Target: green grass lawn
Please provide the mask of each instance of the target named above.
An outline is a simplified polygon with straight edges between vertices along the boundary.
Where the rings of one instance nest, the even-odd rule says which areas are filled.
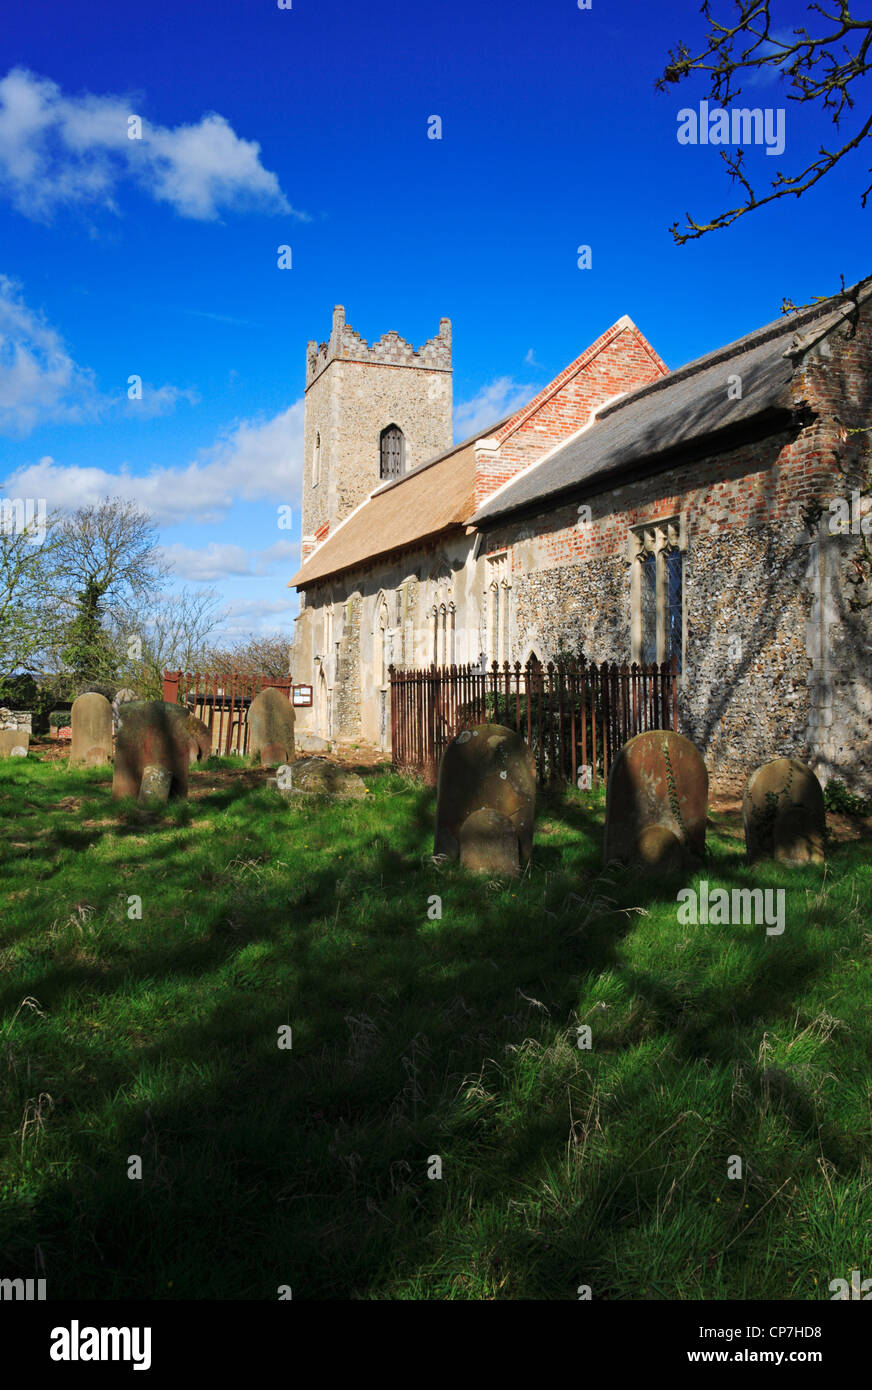
[[[518,882],[501,886],[431,860],[435,793],[385,770],[368,772],[365,802],[288,804],[237,760],[216,760],[193,773],[190,800],[151,814],[112,800],[110,770],[73,770],[37,757],[0,762],[3,869],[0,887],[0,1277],[46,1277],[48,1298],[275,1299],[284,1284],[300,1299],[575,1299],[582,1284],[598,1299],[829,1299],[828,1282],[857,1268],[872,1277],[870,1124],[872,1113],[872,874],[868,839],[834,843],[827,866],[747,868],[736,816],[713,815],[705,877],[712,886],[786,888],[786,930],[778,937],[755,925],[681,926],[675,896],[686,880],[601,872],[603,797],[574,793],[539,807],[533,864]],[[591,1025],[592,1048],[578,1048],[578,1025]],[[743,1158],[742,1179],[727,1177],[731,1154]],[[128,1178],[129,1156],[141,1156],[143,1178]],[[292,1026],[292,1049],[278,1048],[280,1026]],[[432,1155],[441,1158],[442,1179],[428,1178]]]

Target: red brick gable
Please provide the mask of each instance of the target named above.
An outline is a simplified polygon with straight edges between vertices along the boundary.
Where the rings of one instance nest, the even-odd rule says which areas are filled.
[[[631,320],[625,315],[569,365],[530,402],[513,415],[490,439],[490,447],[476,447],[475,488],[476,509],[498,488],[588,424],[594,411],[616,396],[633,391],[669,373],[666,365]]]

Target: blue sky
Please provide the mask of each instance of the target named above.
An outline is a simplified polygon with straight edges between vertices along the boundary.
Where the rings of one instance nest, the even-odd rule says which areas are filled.
[[[467,435],[531,396],[622,314],[630,314],[671,368],[777,317],[784,295],[800,304],[870,273],[870,210],[859,207],[870,146],[800,200],[785,200],[684,248],[675,246],[667,228],[687,211],[703,219],[736,201],[715,147],[677,143],[677,112],[707,96],[698,79],[660,95],[653,87],[672,45],[702,38],[698,0],[595,0],[587,12],[573,0],[447,0],[432,6],[400,0],[294,0],[290,11],[269,0],[155,0],[146,6],[74,1],[54,7],[9,6],[0,40],[0,481],[5,495],[45,497],[51,509],[120,492],[151,508],[179,581],[215,587],[230,610],[227,633],[290,629],[297,597],[285,586],[297,564],[305,343],[327,336],[335,302],[365,339],[394,328],[417,346],[452,318],[458,435]],[[754,148],[750,163],[762,187],[779,170],[800,169],[835,132],[818,110],[797,110],[772,79],[747,89],[741,104],[787,107],[786,150],[778,158]],[[783,31],[806,21],[805,5],[775,6]],[[294,530],[278,529],[279,505],[293,507]],[[143,118],[143,140],[127,139],[128,116]],[[292,246],[293,269],[277,269],[277,247]],[[578,270],[576,247],[592,246],[592,269]],[[429,116],[442,118],[442,140],[427,139]],[[142,400],[127,400],[131,375],[143,379]]]

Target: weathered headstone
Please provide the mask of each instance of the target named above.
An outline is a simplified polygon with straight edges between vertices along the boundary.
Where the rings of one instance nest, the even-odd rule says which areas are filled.
[[[708,786],[708,774],[699,750],[687,738],[669,730],[651,730],[635,736],[619,749],[610,769],[607,790],[604,848],[604,863],[617,861],[646,870],[666,873],[699,866],[704,860]]]
[[[19,756],[27,756],[30,735],[27,730],[14,729],[0,731],[0,757]]]
[[[743,799],[743,822],[749,864],[768,857],[787,863],[822,862],[825,857],[826,814],[823,790],[816,776],[805,764],[794,758],[780,757],[760,766],[748,780]]]
[[[266,767],[277,767],[283,765],[287,756],[285,746],[277,743],[263,745],[260,750],[260,758],[261,766]]]
[[[112,708],[107,698],[99,692],[81,694],[73,703],[71,719],[72,737],[70,759],[71,765],[94,765],[98,763],[111,761],[113,742]]]
[[[121,721],[121,709],[124,704],[136,702],[139,700],[139,696],[131,689],[122,687],[115,692],[112,701],[113,732],[116,734]]]
[[[509,821],[517,838],[520,862],[525,864],[531,856],[535,807],[536,777],[535,758],[522,737],[512,729],[496,724],[485,724],[459,732],[445,748],[438,770],[435,844],[434,853],[454,859],[461,857],[461,830],[469,817],[480,810],[495,812]],[[498,840],[503,836],[496,822],[490,822]],[[481,836],[480,826],[475,832],[475,839]]]
[[[514,825],[507,815],[491,809],[479,809],[466,818],[459,830],[460,860],[462,865],[475,872],[492,874],[498,876],[517,876],[519,872],[519,839]]]
[[[168,796],[184,799],[188,792],[188,770],[191,738],[187,712],[179,705],[161,701],[125,703],[116,741],[113,786],[113,797],[139,796],[146,769],[160,768],[169,774]]]
[[[115,686],[102,683],[90,683],[82,686],[77,691],[78,696],[89,693],[101,693],[111,703],[115,694]]]
[[[212,752],[212,734],[208,725],[191,711],[187,711],[187,724],[191,742],[189,753],[189,759],[191,763],[210,757]]]
[[[295,736],[295,745],[299,752],[315,754],[322,753],[330,753],[330,741],[320,736],[308,733],[303,733]]]
[[[277,776],[276,786],[283,794],[300,793],[333,797],[339,799],[361,798],[369,794],[362,779],[354,772],[322,758],[311,758],[298,761],[291,766],[285,765],[278,770],[282,773],[281,779]]]
[[[256,696],[248,709],[247,720],[249,731],[249,752],[260,756],[262,766],[276,766],[294,758],[294,729],[295,715],[293,705],[287,696],[274,687],[267,687]]]

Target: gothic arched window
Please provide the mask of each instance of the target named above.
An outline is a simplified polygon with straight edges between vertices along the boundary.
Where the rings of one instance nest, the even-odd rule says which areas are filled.
[[[680,518],[674,518],[632,528],[629,537],[629,550],[631,567],[632,659],[646,665],[668,661],[675,656],[679,674],[683,667],[683,548]]]
[[[393,424],[382,430],[380,438],[380,476],[382,480],[389,480],[400,477],[405,472],[405,442],[402,430],[397,425]]]

